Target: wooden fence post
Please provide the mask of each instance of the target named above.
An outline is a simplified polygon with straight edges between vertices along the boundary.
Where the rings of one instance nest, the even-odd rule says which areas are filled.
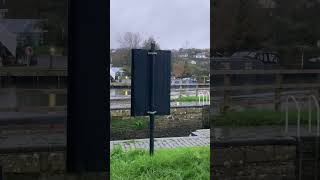
[[[281,89],[282,81],[283,77],[282,74],[276,74],[276,87],[275,92],[274,103],[274,107],[275,111],[280,111],[281,103]]]

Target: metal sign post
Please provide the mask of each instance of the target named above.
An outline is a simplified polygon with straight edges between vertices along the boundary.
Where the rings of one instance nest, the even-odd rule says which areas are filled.
[[[154,153],[154,127],[155,115],[170,115],[170,93],[171,83],[170,79],[171,71],[171,51],[161,50],[155,50],[155,42],[151,42],[151,49],[132,49],[132,67],[131,96],[131,116],[149,116],[150,151],[151,157]]]
[[[154,109],[154,75],[155,61],[155,57],[157,54],[157,52],[155,50],[155,42],[151,43],[151,50],[152,51],[148,52],[148,55],[152,56],[151,63],[150,73],[151,77],[150,79],[151,81],[149,89],[150,91],[149,96],[150,102],[150,106],[149,104],[150,109],[147,113],[149,114],[150,123],[149,127],[150,131],[149,130],[150,136],[150,155],[153,155],[154,151],[154,118],[156,113],[157,113]]]

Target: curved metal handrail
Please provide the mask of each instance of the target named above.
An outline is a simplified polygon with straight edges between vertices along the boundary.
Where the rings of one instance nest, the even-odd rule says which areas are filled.
[[[206,103],[209,104],[210,104],[210,91],[205,91],[206,97]]]
[[[288,133],[288,109],[289,109],[288,107],[289,99],[292,99],[294,102],[298,111],[297,126],[297,135],[299,139],[300,137],[300,118],[301,120],[300,110],[301,110],[298,102],[294,96],[290,95],[288,97],[287,95],[286,104],[286,116],[285,133]]]
[[[202,100],[202,105],[205,105],[208,101],[210,104],[210,93],[207,91],[203,91],[205,92],[199,92],[198,97],[198,103],[201,104],[201,98]]]

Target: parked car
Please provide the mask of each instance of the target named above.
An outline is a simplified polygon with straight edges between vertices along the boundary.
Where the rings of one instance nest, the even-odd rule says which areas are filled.
[[[222,57],[214,58],[211,62],[214,70],[264,70],[277,69],[281,68],[280,63],[280,59],[278,54],[274,52],[260,51],[240,51],[235,53],[229,57]],[[244,75],[240,76],[232,76],[232,82],[236,85],[240,85],[248,82],[256,84],[261,83],[269,83],[273,82],[275,77],[271,75]],[[218,74],[215,78],[214,83],[217,85],[223,84],[223,76]]]
[[[320,69],[320,57],[315,57],[308,59],[304,61],[304,69]]]
[[[280,63],[280,59],[278,54],[274,52],[262,51],[242,51],[234,53],[231,57],[238,58],[242,58],[255,59],[261,61],[265,64],[278,64]]]

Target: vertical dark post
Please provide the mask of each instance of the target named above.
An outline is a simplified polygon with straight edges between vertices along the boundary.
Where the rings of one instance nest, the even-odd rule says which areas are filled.
[[[274,107],[275,111],[280,111],[281,103],[281,90],[282,78],[282,74],[276,74],[276,87],[275,92]]]
[[[230,75],[229,74],[225,74],[224,77],[224,100],[223,107],[222,111],[223,113],[228,111],[230,107],[230,89],[229,89],[231,85]]]
[[[108,179],[110,154],[109,143],[109,136],[110,106],[108,100],[110,97],[110,79],[109,75],[110,56],[108,55],[110,38],[108,33],[110,21],[109,11],[110,1],[92,0],[68,0],[68,23],[69,21],[68,30],[69,37],[68,44],[68,107],[67,111],[68,115],[67,124],[67,143],[66,170],[68,174],[81,175],[85,176],[87,174],[106,176],[103,180]],[[91,178],[79,177],[78,179],[89,179]],[[92,179],[99,180],[101,179],[92,177]]]
[[[3,172],[2,166],[0,164],[0,180],[3,180],[4,177]]]
[[[54,55],[50,54],[50,63],[49,68],[52,69],[52,60],[53,56]]]
[[[155,42],[152,42],[151,45],[151,50],[148,54],[152,56],[151,60],[150,77],[150,82],[151,80],[149,91],[150,89],[149,97],[150,101],[148,102],[150,103],[149,106],[150,110],[148,112],[150,119],[150,127],[149,125],[150,133],[150,155],[153,155],[154,151],[154,119],[156,112],[155,110],[154,112],[154,75],[155,57],[157,53],[156,54],[155,47]]]

